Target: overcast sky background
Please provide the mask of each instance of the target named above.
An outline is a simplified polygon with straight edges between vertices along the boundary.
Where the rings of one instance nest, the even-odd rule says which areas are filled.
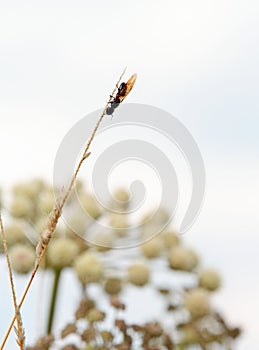
[[[138,72],[138,81],[127,101],[154,105],[173,114],[187,127],[197,142],[204,159],[207,176],[206,199],[200,216],[185,238],[187,243],[195,246],[202,255],[205,266],[217,266],[223,275],[224,286],[214,301],[230,321],[244,328],[243,336],[237,347],[238,350],[256,349],[258,345],[259,304],[258,299],[259,237],[258,233],[259,162],[258,114],[259,108],[259,45],[259,5],[257,1],[222,0],[214,1],[99,1],[2,1],[0,3],[0,136],[1,166],[0,177],[1,187],[7,190],[15,182],[41,176],[51,181],[55,156],[60,143],[67,132],[78,120],[94,110],[102,107],[123,67],[128,66],[127,74]],[[0,294],[6,302],[0,304],[0,339],[4,333],[11,314],[11,301],[8,314],[4,309],[10,300],[5,296],[9,293],[4,282],[5,277],[1,277]],[[3,260],[0,265],[1,276],[5,274],[6,268]],[[23,282],[18,278],[18,289],[22,290]],[[36,298],[32,289],[30,298]],[[24,310],[30,310],[28,303]],[[11,340],[7,349],[11,349]]]

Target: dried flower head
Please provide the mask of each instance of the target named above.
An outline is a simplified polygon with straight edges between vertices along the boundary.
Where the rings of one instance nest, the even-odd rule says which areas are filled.
[[[95,303],[94,301],[90,299],[85,298],[80,301],[80,304],[75,313],[75,317],[77,321],[78,320],[82,318],[85,318],[87,314],[87,312],[91,309],[95,307]]]
[[[149,282],[150,274],[149,268],[146,265],[138,263],[140,264],[135,264],[130,266],[128,269],[128,281],[133,284],[137,286],[143,286],[147,284]]]
[[[86,317],[89,322],[89,323],[93,323],[103,321],[105,318],[105,313],[95,308],[93,308],[88,311],[90,312],[88,312]]]
[[[129,201],[130,197],[130,193],[126,190],[123,188],[119,188],[121,189],[117,189],[114,194],[114,198],[118,201],[123,202],[121,203],[125,202],[124,203]]]
[[[61,338],[64,338],[71,334],[76,333],[77,331],[77,327],[75,323],[69,323],[61,332]]]
[[[156,237],[141,245],[141,249],[142,253],[145,257],[150,258],[150,259],[159,257],[163,249],[163,242],[161,238],[160,237]]]
[[[95,330],[94,326],[91,326],[86,329],[85,329],[81,335],[81,339],[87,343],[89,343],[94,340],[95,340],[98,334],[97,333],[96,328]]]
[[[103,330],[105,331],[101,331],[101,335],[102,339],[105,344],[110,343],[113,341],[114,337],[112,333],[113,332],[107,331]]]
[[[121,310],[125,310],[126,306],[120,299],[117,295],[113,295],[110,300],[110,304],[116,309]]]
[[[156,211],[151,211],[143,216],[142,220],[141,221],[143,225],[149,227],[149,225],[155,226],[159,226],[160,227],[168,222],[170,218],[170,214],[168,212],[165,208],[160,208]]]
[[[207,292],[203,289],[201,288],[197,288],[192,290],[191,290],[186,294],[184,304],[186,308],[190,313],[193,318],[197,318],[202,317],[209,314],[211,309],[209,300]]]
[[[127,329],[127,325],[125,321],[122,319],[116,319],[115,321],[115,325],[122,333],[126,333]]]
[[[219,274],[216,270],[212,269],[205,269],[207,270],[203,270],[199,275],[199,283],[200,287],[201,287],[208,290],[209,291],[214,291],[218,289],[220,287],[221,283],[221,279]]]
[[[113,195],[113,200],[111,204],[111,208],[113,209],[120,210],[124,210],[128,207],[130,198],[130,196],[129,192],[122,188],[116,190]]]
[[[149,322],[145,324],[144,328],[145,330],[151,338],[153,338],[160,337],[163,333],[163,329],[161,325],[157,322]]]
[[[173,248],[172,249],[169,256],[169,264],[172,269],[190,272],[198,265],[199,260],[197,254],[192,250],[181,246],[177,246]]]
[[[201,337],[200,336],[196,329],[193,326],[193,325],[188,324],[184,326],[182,330],[182,342],[184,345],[188,345],[195,344],[199,343]]]
[[[122,283],[121,279],[113,277],[106,280],[104,288],[107,294],[112,295],[116,295],[120,293],[122,288]]]
[[[113,213],[111,213],[109,219],[110,217],[110,225],[115,231],[115,233],[121,234],[125,234],[125,230],[126,230],[128,226],[127,217],[125,214]]]
[[[165,248],[168,249],[169,249],[178,245],[180,241],[179,237],[176,232],[175,232],[171,230],[166,230],[161,233],[161,239],[163,240]]]

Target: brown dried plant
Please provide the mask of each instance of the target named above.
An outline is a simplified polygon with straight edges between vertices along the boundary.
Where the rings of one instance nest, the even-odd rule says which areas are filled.
[[[11,289],[12,293],[12,297],[14,305],[15,314],[17,323],[17,327],[14,327],[16,335],[17,335],[17,345],[18,343],[20,349],[23,350],[25,347],[25,332],[23,326],[22,319],[20,311],[20,308],[17,303],[17,299],[13,280],[13,275],[9,256],[7,242],[2,220],[1,213],[0,214],[0,229],[3,241],[3,245],[6,259],[8,267],[8,271],[9,275]]]

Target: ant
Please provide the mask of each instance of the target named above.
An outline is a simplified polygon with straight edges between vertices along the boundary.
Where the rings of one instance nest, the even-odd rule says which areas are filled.
[[[120,103],[122,103],[133,87],[135,83],[137,76],[137,74],[135,74],[130,77],[130,78],[126,83],[124,82],[121,83],[115,96],[111,96],[110,105],[107,109],[106,112],[107,115],[112,115],[117,107],[118,107]]]

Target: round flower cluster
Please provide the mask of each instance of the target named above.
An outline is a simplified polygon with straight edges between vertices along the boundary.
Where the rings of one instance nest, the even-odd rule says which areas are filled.
[[[145,265],[140,263],[138,263],[131,265],[128,269],[128,281],[133,284],[137,286],[142,286],[146,285],[149,281],[150,275],[150,271],[148,267],[148,266]]]
[[[199,277],[199,285],[205,289],[206,289],[209,291],[214,291],[218,289],[220,287],[221,283],[221,279],[219,274],[216,270],[212,269],[207,269],[205,270],[200,272]]]
[[[159,257],[163,249],[164,248],[162,239],[160,237],[156,237],[141,245],[141,249],[142,253],[145,257],[150,258],[150,259]]]
[[[130,196],[129,192],[122,188],[120,188],[115,191],[113,195],[114,199],[111,203],[110,206],[110,208],[118,211],[123,211],[127,208],[129,204]]]
[[[184,271],[189,272],[193,271],[197,266],[199,261],[199,259],[196,253],[191,249],[186,248],[182,246],[176,246],[178,247],[173,247],[170,252],[169,259],[169,265],[172,269]]]
[[[209,314],[211,309],[209,300],[208,295],[205,290],[200,288],[195,288],[197,289],[190,290],[186,295],[184,304],[186,308],[190,313],[193,318],[199,318],[205,316]]]
[[[12,269],[16,272],[20,274],[25,274],[29,272],[33,269],[35,262],[35,251],[31,246],[19,244],[14,245],[10,250],[10,257]]]
[[[108,278],[106,282],[105,281],[105,286],[104,288],[107,294],[112,295],[116,295],[120,293],[122,289],[122,283],[121,279],[117,278]]]
[[[48,248],[47,253],[47,260],[48,266],[54,269],[60,270],[61,269],[72,266],[73,263],[79,251],[79,248],[75,241],[69,238],[56,238],[51,241]]]
[[[6,240],[8,247],[10,247],[20,243],[20,244],[24,244],[29,243],[28,239],[25,233],[25,231],[21,224],[15,221],[14,220],[11,224],[6,226],[5,229]],[[0,252],[3,252],[3,243],[1,235],[0,238]]]
[[[94,220],[99,218],[102,212],[99,204],[96,199],[92,195],[88,194],[85,194],[81,193],[80,198],[79,197],[82,207],[86,214],[88,216],[92,219],[94,219]]]
[[[104,330],[103,323],[106,319],[106,314],[98,308],[98,300],[86,299],[76,313],[76,320],[83,318],[89,327],[79,334],[86,346],[96,348],[96,344],[102,343],[102,349],[110,349],[117,340],[115,334],[119,329],[122,341],[115,349],[133,349],[134,337],[138,337],[136,344],[142,344],[144,348],[174,349],[175,347],[184,349],[191,345],[210,345],[214,342],[221,344],[239,335],[238,330],[227,327],[226,323],[213,309],[210,302],[210,292],[215,291],[221,286],[221,280],[217,271],[212,269],[199,269],[199,257],[194,250],[185,246],[177,232],[169,227],[158,233],[171,217],[164,208],[148,214],[140,221],[126,212],[130,207],[130,194],[124,189],[118,189],[110,202],[111,212],[101,207],[93,195],[85,190],[81,182],[76,183],[77,196],[74,192],[66,203],[65,220],[59,223],[47,248],[44,262],[46,269],[50,269],[58,277],[64,269],[72,269],[88,295],[96,288],[101,290],[110,300],[110,305],[122,314],[127,306],[121,298],[130,286],[153,288],[166,303],[169,317],[175,312],[183,311],[184,320],[176,319],[175,331],[177,335],[174,345],[168,334],[164,332],[162,324],[155,322],[148,322],[143,325],[128,325],[123,318],[114,320],[115,332]],[[19,184],[13,188],[13,196],[10,207],[10,222],[5,228],[6,238],[13,270],[20,274],[26,274],[35,267],[35,247],[38,242],[40,233],[46,229],[55,200],[53,189],[39,179],[25,184]],[[112,247],[126,246],[132,237],[132,231],[141,244],[131,249],[117,250]],[[176,275],[187,279],[191,277],[188,284],[179,285],[176,290],[169,281]],[[79,332],[76,323],[68,325],[62,334],[65,338],[68,334]],[[157,268],[162,270],[161,275],[168,276],[168,285],[157,277]],[[42,344],[50,344],[54,339],[45,337]],[[0,238],[0,252],[3,252],[3,242]],[[202,321],[206,316],[206,326]],[[99,332],[96,323],[101,325]],[[179,271],[188,273],[179,275]],[[54,283],[60,283],[57,277]],[[69,344],[63,348],[70,349]],[[131,231],[131,224],[135,228]],[[222,333],[217,332],[221,329]]]
[[[104,267],[102,263],[97,254],[88,252],[86,252],[77,257],[74,264],[75,271],[80,281],[83,285],[94,282],[100,282],[104,275]]]

